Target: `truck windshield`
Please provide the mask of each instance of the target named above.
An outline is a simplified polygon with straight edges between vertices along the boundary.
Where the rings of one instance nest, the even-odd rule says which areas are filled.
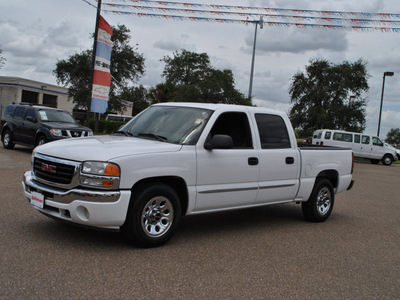
[[[116,134],[122,134],[135,137],[155,139],[161,141],[179,144],[194,145],[197,141],[204,127],[212,114],[212,111],[204,109],[197,108],[162,106],[152,106],[147,109],[138,115],[118,131]]]

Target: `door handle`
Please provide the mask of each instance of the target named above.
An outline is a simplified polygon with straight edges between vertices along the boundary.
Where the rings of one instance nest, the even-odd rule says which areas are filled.
[[[294,164],[294,158],[292,157],[286,157],[285,162],[286,160],[286,164]]]
[[[248,157],[248,164],[251,165],[258,165],[258,158],[254,157],[250,157],[249,159]]]

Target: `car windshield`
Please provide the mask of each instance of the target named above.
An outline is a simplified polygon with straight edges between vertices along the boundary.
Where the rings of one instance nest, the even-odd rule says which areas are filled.
[[[206,109],[182,107],[160,106],[152,106],[147,109],[138,115],[118,131],[115,134],[123,134],[127,136],[131,136],[143,138],[155,139],[160,141],[181,144],[191,145],[195,144],[212,113],[212,111]]]
[[[39,114],[41,121],[52,122],[75,123],[76,123],[76,120],[67,112],[59,110],[39,110]]]

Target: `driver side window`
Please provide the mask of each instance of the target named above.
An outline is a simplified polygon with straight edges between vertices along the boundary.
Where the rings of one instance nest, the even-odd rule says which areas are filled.
[[[252,149],[253,147],[251,133],[247,115],[241,112],[228,112],[220,115],[212,128],[210,134],[210,138],[218,134],[227,135],[231,137],[233,142],[233,149]]]

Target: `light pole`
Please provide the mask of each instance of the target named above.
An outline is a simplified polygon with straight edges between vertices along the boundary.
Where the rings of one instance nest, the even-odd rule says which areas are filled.
[[[383,102],[384,89],[385,83],[385,77],[388,76],[390,77],[394,75],[394,72],[386,71],[388,72],[384,72],[383,77],[382,91],[381,96],[380,110],[379,117],[378,128],[377,132],[377,136],[379,137],[380,131],[381,118]]]
[[[257,29],[259,23],[260,25],[260,29],[264,28],[263,27],[263,17],[261,16],[259,21],[255,21],[255,29],[253,47],[252,60],[251,67],[250,80],[249,87],[248,98],[250,99],[252,94],[253,76],[254,70],[255,52],[256,47]]]

